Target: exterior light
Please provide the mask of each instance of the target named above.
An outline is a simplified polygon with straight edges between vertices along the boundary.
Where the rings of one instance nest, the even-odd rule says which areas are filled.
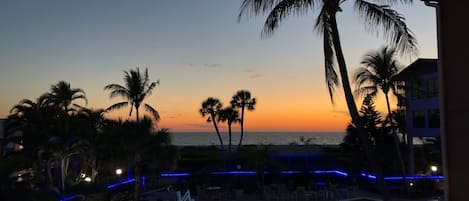
[[[409,184],[410,187],[414,186],[414,184],[415,183],[411,182]]]
[[[80,173],[81,178],[85,178],[86,176],[86,174],[82,173]]]
[[[86,177],[85,176],[84,181],[89,182],[91,182],[91,178],[90,177]]]
[[[431,167],[430,165],[430,170],[433,172],[437,172],[438,171],[438,167],[436,165],[432,165]]]
[[[115,172],[117,175],[121,175],[122,173],[122,169],[119,168],[115,170]]]

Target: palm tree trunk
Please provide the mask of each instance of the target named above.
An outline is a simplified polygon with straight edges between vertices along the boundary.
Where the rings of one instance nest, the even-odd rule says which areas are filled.
[[[400,150],[399,142],[395,127],[394,126],[393,121],[393,117],[391,112],[389,100],[387,91],[385,94],[385,95],[388,113],[388,116],[390,124],[392,135],[393,135],[394,143],[396,151],[400,165],[404,186],[406,186],[407,185],[406,180],[406,176],[405,167],[401,151]]]
[[[218,137],[222,151],[224,150],[224,146],[223,141],[220,134],[215,118],[215,115],[211,114],[212,123],[213,123],[215,129],[218,136]]]
[[[60,160],[60,188],[61,196],[65,195],[64,194],[64,189],[65,177],[64,179],[65,175],[65,161],[64,157],[61,157]]]
[[[243,104],[241,111],[240,129],[241,131],[239,143],[237,148],[237,152],[239,152],[239,150],[240,150],[243,138],[244,130],[244,110],[245,108]]]
[[[359,130],[359,135],[362,146],[369,161],[371,166],[371,168],[375,175],[377,180],[377,185],[378,189],[382,195],[384,200],[389,200],[389,193],[385,183],[383,174],[381,169],[378,165],[375,159],[373,154],[370,149],[369,144],[367,133],[360,118],[352,92],[349,79],[344,56],[341,47],[340,38],[335,15],[336,11],[332,12],[330,17],[332,32],[332,39],[340,73],[342,85],[348,109],[353,123]]]
[[[136,153],[135,154],[135,159],[134,157],[135,163],[134,171],[135,175],[135,183],[134,199],[135,201],[139,201],[140,200],[141,188],[141,168],[140,166],[141,162],[141,158],[140,154]]]
[[[49,161],[46,161],[46,172],[48,183],[49,185],[53,186],[52,171],[52,167],[50,166],[52,166]]]
[[[212,123],[213,123],[215,129],[220,143],[221,149],[221,157],[223,161],[223,165],[225,169],[226,167],[226,163],[225,150],[222,138],[218,127],[215,119],[215,115],[213,114],[211,114]]]
[[[136,121],[138,125],[139,122],[139,106],[136,105],[135,107],[136,109]]]
[[[232,143],[232,134],[231,123],[228,123],[229,139],[228,157],[228,167],[231,168],[231,159],[232,155],[231,157]]]

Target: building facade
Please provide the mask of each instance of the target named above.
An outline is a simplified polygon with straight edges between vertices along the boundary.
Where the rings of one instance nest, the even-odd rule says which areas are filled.
[[[415,61],[404,69],[399,74],[399,78],[404,81],[406,86],[405,95],[406,119],[407,142],[409,147],[409,173],[415,173],[414,162],[414,150],[413,139],[417,137],[440,137],[440,108],[438,76],[438,59],[432,59],[420,58]]]

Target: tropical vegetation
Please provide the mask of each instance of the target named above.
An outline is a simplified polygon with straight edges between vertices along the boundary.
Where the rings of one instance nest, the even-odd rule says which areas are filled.
[[[348,70],[346,66],[345,57],[343,53],[337,21],[337,13],[342,12],[342,5],[349,1],[329,0],[252,0],[243,0],[240,7],[239,20],[244,16],[250,17],[264,14],[268,14],[262,31],[262,37],[271,36],[279,26],[281,22],[291,15],[301,16],[305,15],[310,11],[315,11],[317,7],[319,12],[316,19],[315,28],[323,37],[323,43],[326,83],[328,87],[331,100],[333,101],[333,93],[336,86],[339,85],[339,79],[336,72],[335,63],[336,61],[338,66],[340,79],[345,97],[348,110],[354,124],[360,131],[360,136],[363,148],[371,164],[373,171],[377,177],[378,186],[385,200],[389,199],[387,189],[386,189],[382,172],[376,163],[373,154],[369,148],[366,133],[354,100],[348,75]],[[363,19],[364,23],[369,29],[377,31],[383,34],[388,41],[401,53],[415,53],[417,48],[417,43],[413,34],[406,25],[404,17],[387,5],[380,5],[381,1],[376,1],[354,0],[354,8]],[[411,3],[413,0],[404,0],[402,1],[385,1],[388,3]]]
[[[237,108],[241,110],[241,117],[239,121],[240,123],[240,137],[237,149],[237,151],[239,151],[241,147],[244,135],[244,126],[245,114],[245,110],[249,111],[253,111],[255,108],[256,102],[256,98],[252,98],[251,95],[250,91],[244,90],[239,90],[241,91],[237,91],[235,95],[233,95],[231,102],[230,102],[233,108]]]
[[[56,200],[76,191],[87,183],[91,182],[101,187],[88,188],[84,191],[99,191],[105,189],[105,185],[117,179],[114,172],[116,167],[122,168],[129,177],[138,177],[143,173],[152,174],[174,168],[177,151],[171,144],[169,129],[155,129],[155,120],[159,119],[158,112],[146,103],[144,107],[151,113],[151,118],[146,116],[141,119],[137,117],[136,121],[126,120],[127,121],[109,119],[105,117],[106,112],[119,107],[114,105],[109,110],[88,108],[78,103],[87,103],[86,93],[81,88],[73,88],[67,81],[60,81],[51,86],[50,90],[33,100],[25,99],[20,101],[11,109],[10,114],[6,120],[5,131],[6,138],[2,142],[0,164],[0,197],[10,200]],[[127,101],[137,112],[140,105],[158,83],[149,81],[147,69],[143,74],[137,69],[125,73],[127,82],[125,90],[117,85],[108,85],[106,89],[112,89],[111,97],[128,95]],[[135,192],[134,196],[138,201],[139,186]],[[125,106],[122,102],[116,105]]]
[[[125,86],[117,84],[110,84],[105,86],[104,90],[110,90],[110,98],[119,97],[126,99],[126,101],[122,101],[114,104],[110,106],[105,110],[109,111],[119,109],[126,106],[130,105],[129,117],[131,116],[134,108],[136,113],[136,121],[139,122],[139,110],[142,103],[146,111],[150,113],[152,117],[156,120],[160,119],[159,112],[150,105],[143,102],[152,92],[159,84],[159,80],[155,82],[151,82],[149,78],[148,69],[141,73],[138,67],[134,70],[124,71],[124,78]]]
[[[241,148],[244,134],[244,129],[245,111],[254,111],[256,103],[256,98],[251,97],[250,91],[246,90],[238,90],[230,102],[230,106],[223,108],[223,104],[221,102],[218,98],[210,97],[203,101],[199,110],[199,112],[203,117],[208,116],[207,121],[209,123],[211,122],[217,134],[222,152],[228,151],[228,160],[231,164],[232,154],[232,128],[233,124],[240,123],[240,138],[236,150],[238,153]],[[228,131],[228,147],[226,151],[225,149],[223,139],[220,132],[218,125],[221,122],[226,122]]]
[[[398,79],[399,65],[395,56],[397,51],[394,48],[384,47],[375,52],[372,52],[366,55],[361,62],[362,67],[359,68],[354,77],[356,84],[356,92],[358,96],[365,95],[373,98],[377,97],[379,89],[384,94],[388,113],[387,118],[390,125],[397,157],[398,157],[400,163],[401,173],[402,175],[406,175],[405,167],[403,157],[400,149],[400,144],[393,118],[393,114],[391,110],[389,98],[389,92],[391,92],[397,96],[400,96],[399,91],[405,89],[402,81]]]
[[[219,99],[211,97],[209,97],[201,104],[201,108],[199,109],[199,113],[204,117],[208,115],[207,122],[212,122],[214,128],[218,137],[222,151],[224,151],[224,146],[223,142],[217,123],[219,120],[223,105],[222,104]]]

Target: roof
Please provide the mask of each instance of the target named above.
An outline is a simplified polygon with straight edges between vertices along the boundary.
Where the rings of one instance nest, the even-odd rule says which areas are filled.
[[[411,77],[415,76],[416,75],[427,74],[434,73],[438,72],[438,59],[424,58],[419,58],[409,65],[400,71],[397,76],[399,80],[408,80],[410,76]]]

